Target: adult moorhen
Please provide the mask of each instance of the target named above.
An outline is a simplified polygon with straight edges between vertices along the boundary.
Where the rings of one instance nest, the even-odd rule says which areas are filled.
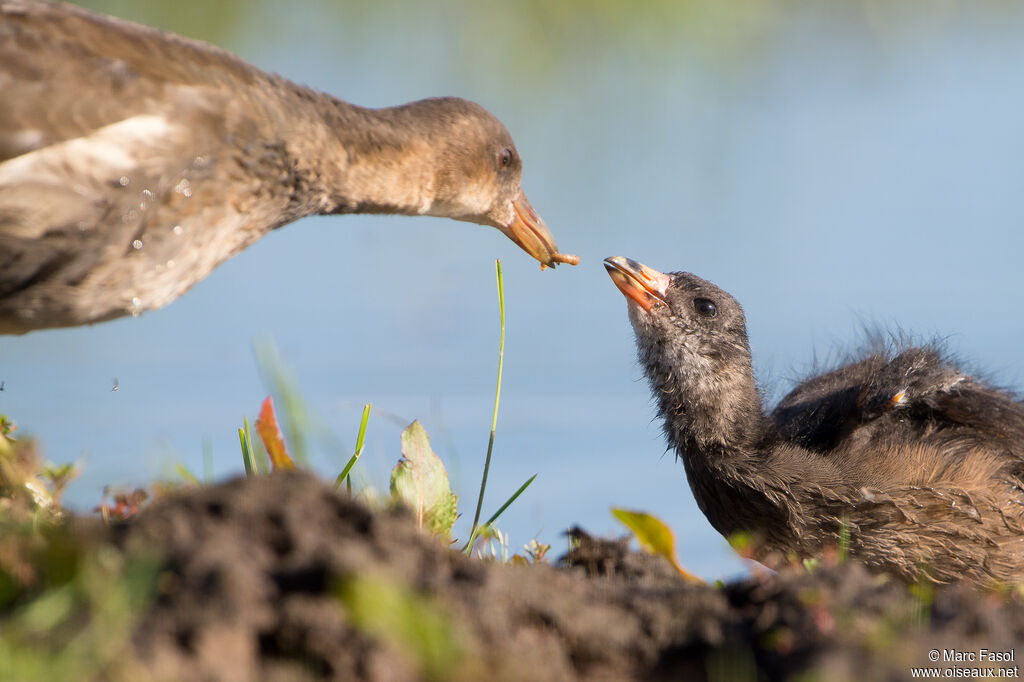
[[[67,5],[31,0],[0,0],[0,334],[96,322],[163,306],[185,292],[220,263],[272,230],[308,214],[377,213],[443,216],[497,227],[544,266],[579,261],[559,252],[553,238],[520,189],[521,160],[505,127],[481,106],[458,98],[430,99],[378,110],[358,107],[262,71],[211,45]]]
[[[606,269],[628,301],[629,316],[636,335],[639,360],[649,380],[668,441],[683,462],[694,498],[713,526],[725,536],[748,530],[760,541],[762,555],[781,552],[809,558],[838,543],[841,533],[848,533],[850,553],[866,564],[910,580],[922,578],[943,582],[965,578],[980,582],[1024,580],[1024,403],[964,373],[932,347],[913,347],[878,353],[800,383],[770,414],[764,414],[753,374],[743,309],[733,297],[713,284],[688,273],[663,273],[621,256],[605,259]]]

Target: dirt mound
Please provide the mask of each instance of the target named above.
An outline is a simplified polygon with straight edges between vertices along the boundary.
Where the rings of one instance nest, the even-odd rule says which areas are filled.
[[[156,679],[223,680],[411,680],[415,679],[514,680],[788,679],[808,674],[827,679],[908,679],[911,666],[928,666],[931,649],[1009,650],[1024,640],[1024,611],[1011,597],[981,594],[965,585],[914,593],[903,584],[870,574],[856,563],[758,577],[719,587],[686,584],[663,559],[629,551],[624,542],[592,540],[583,533],[567,567],[498,564],[464,557],[417,530],[408,514],[400,511],[374,512],[307,474],[292,473],[236,480],[159,500],[132,521],[104,530],[76,531],[76,537],[104,537],[128,557],[157,557],[156,594],[136,623],[131,643],[142,668]]]

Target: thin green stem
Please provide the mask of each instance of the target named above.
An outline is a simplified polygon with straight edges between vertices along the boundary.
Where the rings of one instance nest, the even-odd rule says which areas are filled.
[[[499,358],[496,389],[492,422],[479,494],[473,521],[471,533],[471,538],[475,538],[479,530],[478,526],[490,465],[496,428],[499,406],[502,381],[505,338],[505,311],[503,291],[503,281],[501,263],[500,258],[496,262],[496,270],[500,317]]]

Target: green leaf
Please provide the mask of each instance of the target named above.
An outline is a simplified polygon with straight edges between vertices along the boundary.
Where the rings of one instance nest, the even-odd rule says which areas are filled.
[[[425,526],[438,535],[447,538],[456,519],[457,496],[451,492],[448,475],[439,457],[432,451],[427,432],[417,420],[402,432],[402,457],[393,469],[391,479],[391,492],[394,499],[411,507],[417,515],[419,527]]]
[[[665,557],[672,565],[687,581],[703,583],[704,581],[685,570],[677,560],[673,533],[667,525],[656,517],[648,513],[631,511],[613,507],[612,512],[615,517],[632,531],[643,549],[650,553]]]

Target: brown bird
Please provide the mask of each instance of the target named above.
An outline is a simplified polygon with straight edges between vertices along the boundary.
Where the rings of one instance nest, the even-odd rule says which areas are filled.
[[[696,501],[713,526],[726,537],[742,530],[760,540],[762,555],[787,554],[808,558],[837,545],[841,534],[848,537],[850,554],[870,566],[912,580],[923,578],[944,583],[965,578],[981,583],[1024,580],[1024,402],[964,373],[933,347],[912,347],[877,353],[800,383],[769,415],[764,412],[754,378],[743,310],[737,301],[722,289],[689,273],[663,273],[621,256],[604,260],[609,274],[627,299],[640,362],[651,385],[669,444],[683,462]]]
[[[220,263],[274,229],[309,214],[378,213],[442,216],[496,227],[544,266],[579,262],[576,257],[560,253],[549,230],[521,191],[521,159],[506,128],[481,106],[458,98],[428,99],[386,109],[365,109],[266,73],[214,46],[67,5],[31,0],[0,0],[0,333],[22,333],[36,329],[92,323],[163,306],[184,293]]]

